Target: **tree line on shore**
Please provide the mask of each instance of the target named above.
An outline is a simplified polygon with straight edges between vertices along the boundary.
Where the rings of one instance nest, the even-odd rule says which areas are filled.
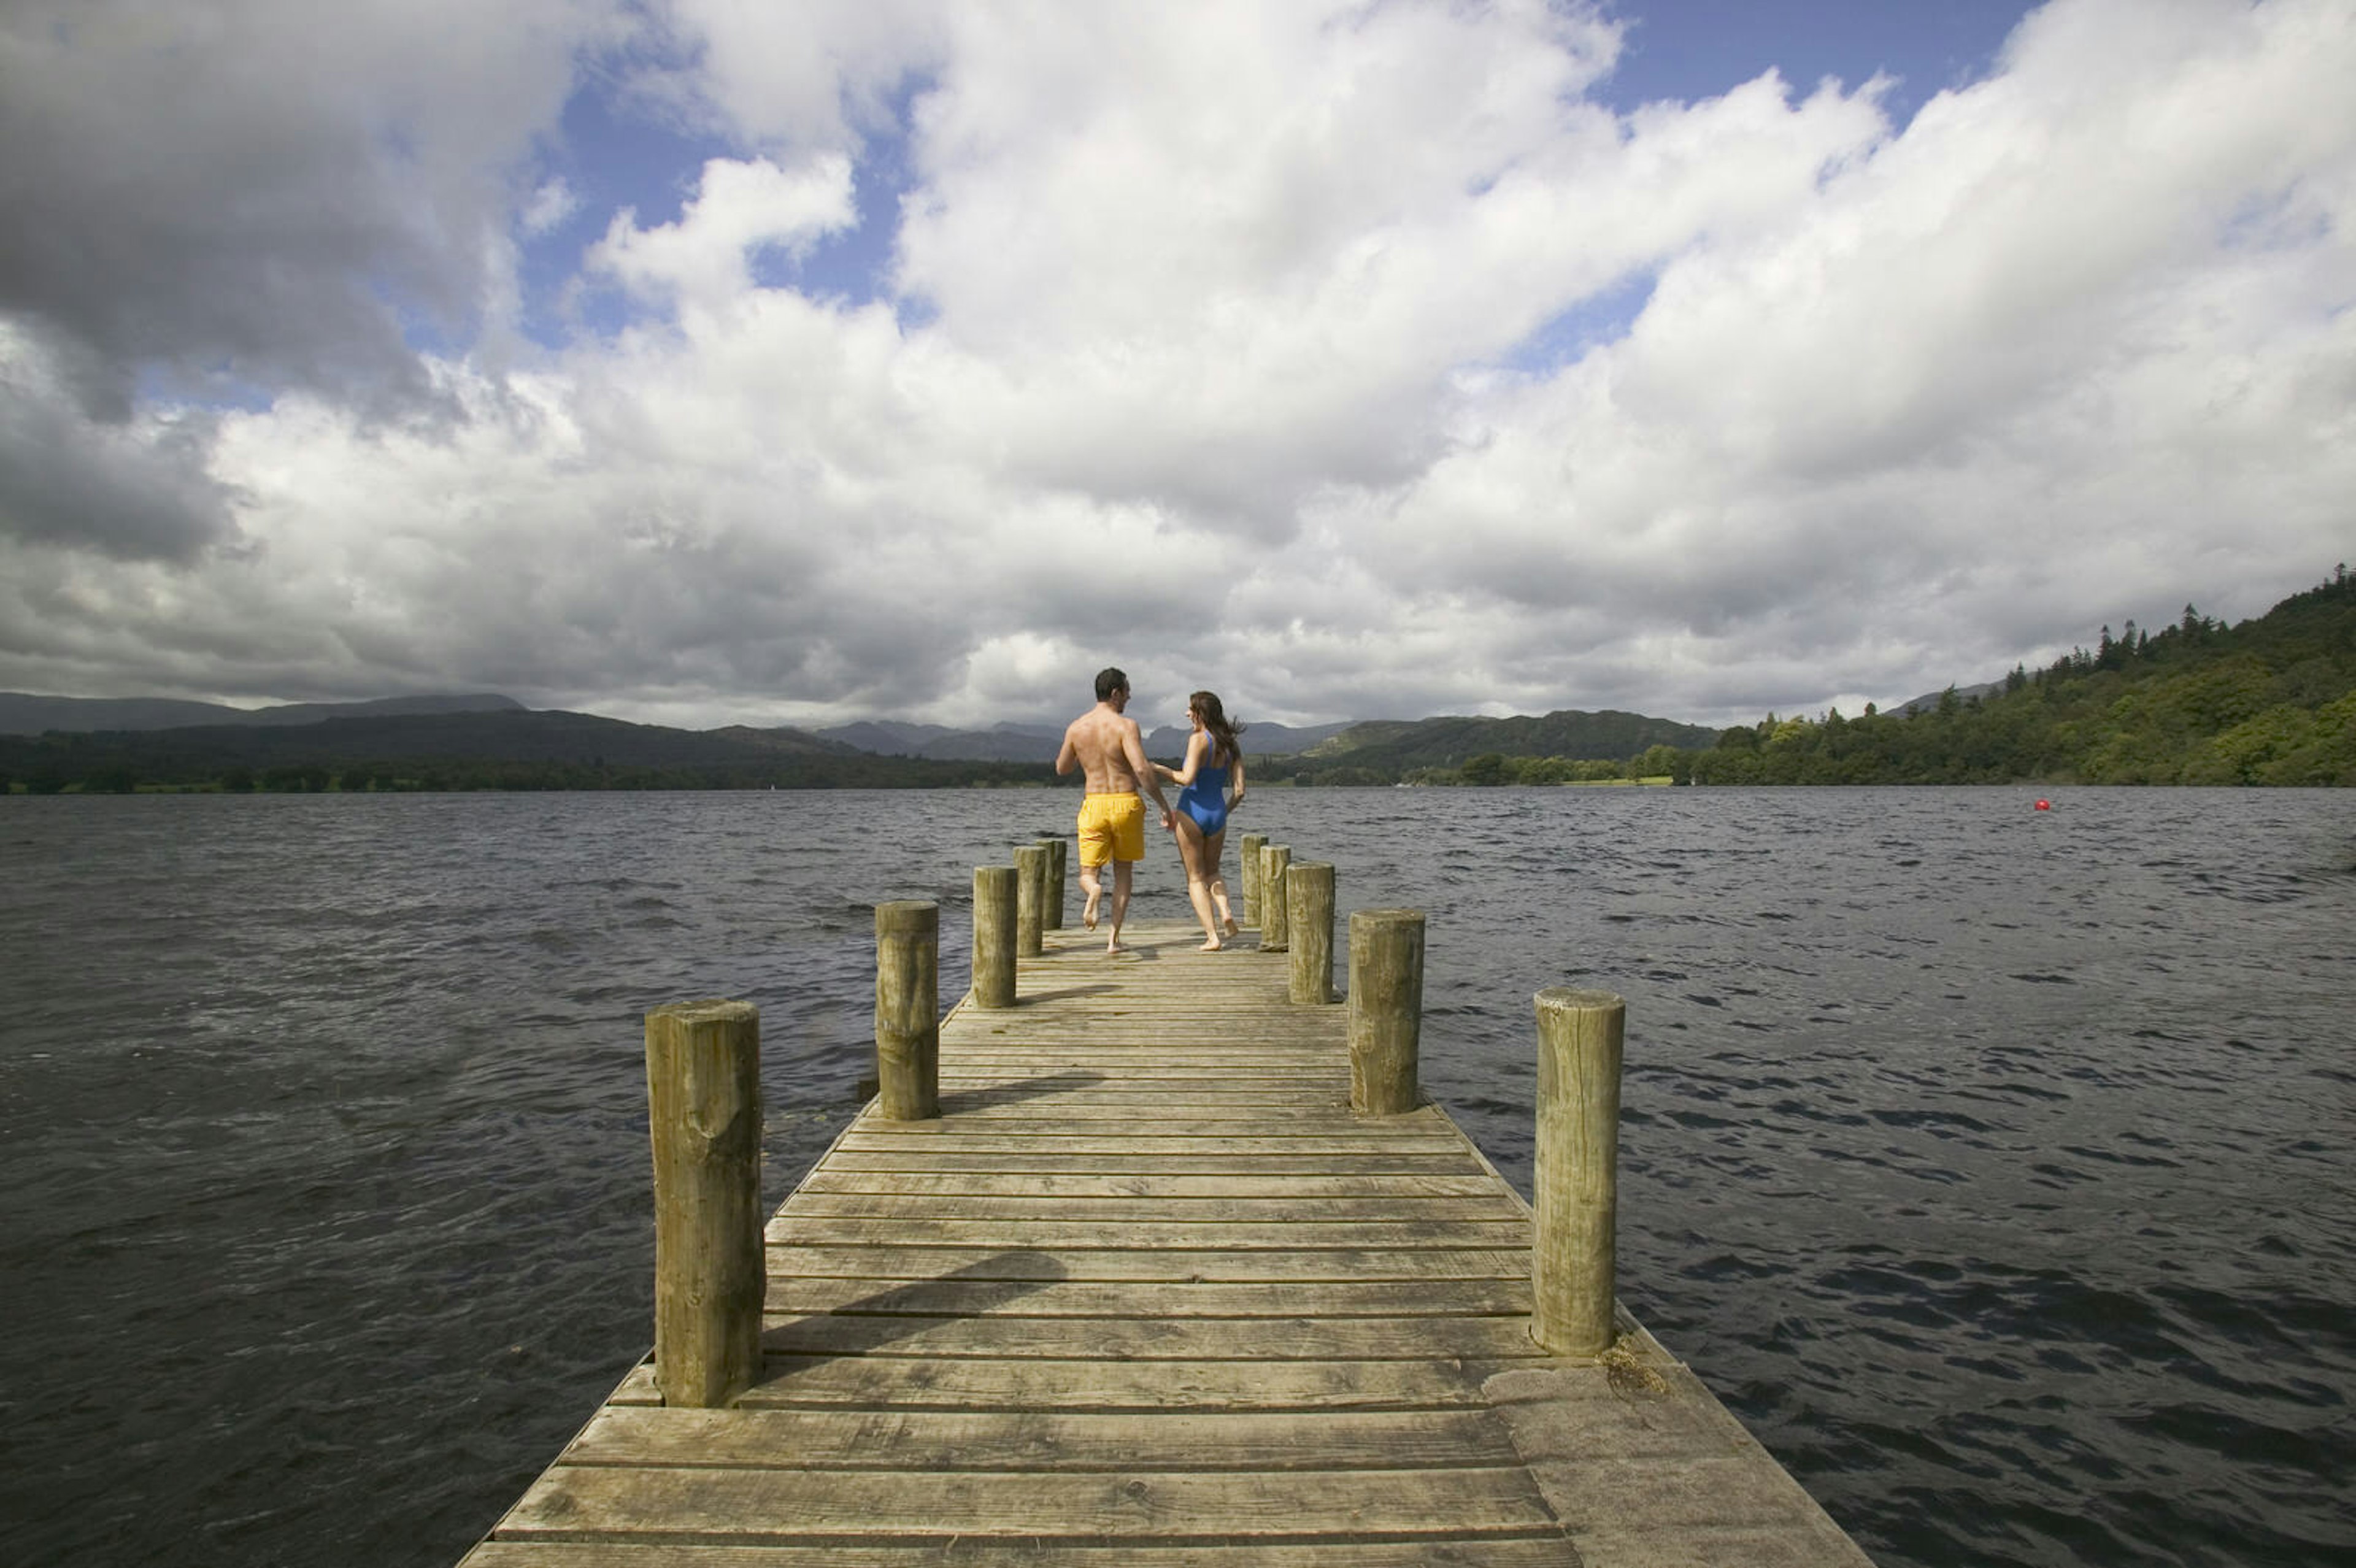
[[[1708,784],[2040,783],[2304,785],[2356,784],[2356,581],[2342,564],[2329,581],[2233,627],[2186,607],[2181,620],[2155,631],[2126,625],[2037,671],[2017,667],[1995,692],[1965,698],[1954,691],[1906,711],[1766,718],[1716,732],[1627,713],[1558,713],[1537,719],[1443,719],[1362,725],[1300,755],[1251,759],[1253,784],[1312,787],[1600,784],[1640,781]],[[790,731],[675,732],[581,714],[524,711],[338,720],[270,730],[235,727],[0,737],[0,788],[35,794],[186,790],[286,793],[498,790],[1010,787],[1061,784],[1047,764],[878,756]]]

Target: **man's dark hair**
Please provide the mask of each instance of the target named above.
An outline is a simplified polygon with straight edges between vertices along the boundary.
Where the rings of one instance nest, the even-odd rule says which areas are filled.
[[[1097,675],[1095,681],[1096,697],[1098,701],[1106,701],[1117,691],[1126,688],[1129,685],[1128,678],[1123,671],[1117,667],[1107,667]]]

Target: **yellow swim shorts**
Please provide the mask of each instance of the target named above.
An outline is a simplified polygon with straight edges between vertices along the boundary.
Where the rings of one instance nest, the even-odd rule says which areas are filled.
[[[1127,862],[1141,861],[1144,855],[1144,819],[1142,801],[1135,793],[1092,793],[1086,796],[1076,822],[1080,865],[1092,868],[1115,859]]]

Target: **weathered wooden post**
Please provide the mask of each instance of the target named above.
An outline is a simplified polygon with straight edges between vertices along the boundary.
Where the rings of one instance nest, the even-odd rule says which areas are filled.
[[[655,1377],[667,1406],[721,1407],[758,1381],[766,1278],[759,1178],[762,1120],[757,1008],[748,1002],[712,1000],[663,1005],[644,1016],[656,1213]]]
[[[1263,849],[1269,839],[1263,834],[1246,834],[1240,839],[1239,862],[1239,878],[1243,906],[1242,924],[1256,928],[1261,923],[1260,902],[1261,899],[1260,876]]]
[[[1018,892],[1018,869],[1009,865],[975,868],[973,892],[972,995],[976,1008],[1006,1008],[1016,1005]]]
[[[937,989],[938,906],[927,901],[897,901],[875,906],[877,955],[874,1026],[881,1115],[893,1120],[920,1120],[937,1116],[939,1039]]]
[[[1018,877],[1016,932],[1018,952],[1021,956],[1038,956],[1044,953],[1043,924],[1047,877],[1051,857],[1044,843],[1019,847],[1013,851]]]
[[[1068,843],[1064,837],[1042,836],[1040,842],[1049,848],[1050,857],[1044,880],[1045,895],[1043,901],[1042,930],[1059,930],[1064,927],[1066,895]]]
[[[1347,1038],[1351,1066],[1351,1107],[1355,1113],[1377,1115],[1402,1115],[1419,1105],[1419,1030],[1425,943],[1425,917],[1420,912],[1400,909],[1354,911],[1349,922]]]
[[[1533,1338],[1546,1349],[1565,1356],[1598,1356],[1613,1343],[1616,1215],[1616,1162],[1625,1005],[1620,996],[1601,991],[1553,987],[1536,994],[1539,1050],[1534,1184],[1535,1213]]]
[[[1288,949],[1287,901],[1283,894],[1285,874],[1290,863],[1290,852],[1289,846],[1263,845],[1260,854],[1259,887],[1259,923],[1262,934],[1262,951],[1284,951]]]
[[[1289,948],[1289,1000],[1295,1005],[1325,1005],[1333,1001],[1333,942],[1335,899],[1335,870],[1331,863],[1300,862],[1290,865],[1285,875],[1286,927]]]

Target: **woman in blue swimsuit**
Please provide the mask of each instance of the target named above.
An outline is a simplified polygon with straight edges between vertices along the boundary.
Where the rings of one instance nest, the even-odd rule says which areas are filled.
[[[1220,869],[1225,829],[1229,813],[1244,800],[1244,764],[1237,737],[1242,727],[1226,720],[1218,696],[1206,690],[1191,694],[1188,706],[1193,727],[1183,767],[1176,770],[1156,763],[1156,772],[1181,787],[1173,824],[1186,870],[1189,898],[1207,936],[1203,951],[1219,951],[1237,931]]]

